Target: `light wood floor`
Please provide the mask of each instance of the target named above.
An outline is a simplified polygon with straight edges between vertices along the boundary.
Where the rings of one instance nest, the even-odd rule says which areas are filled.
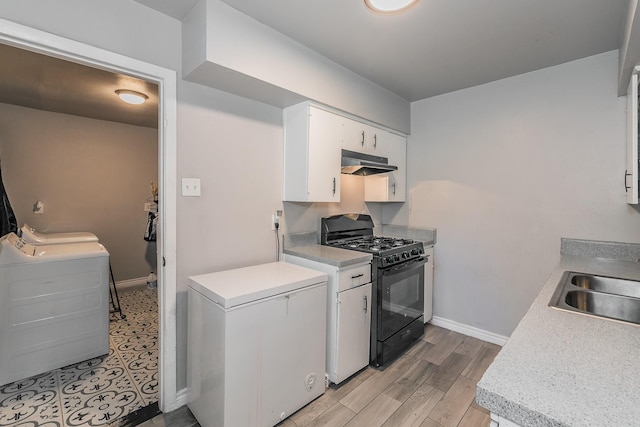
[[[499,351],[499,346],[428,324],[423,339],[383,371],[368,367],[336,389],[331,387],[323,395],[281,423],[281,427],[314,426],[353,427],[359,426],[374,427],[378,426],[465,427],[489,426],[489,413],[474,402],[476,384]]]
[[[474,402],[476,384],[499,351],[499,346],[428,324],[423,339],[383,371],[368,367],[337,388],[333,387],[326,390],[323,395],[278,425],[280,427],[322,426],[343,427],[374,427],[378,426],[405,427],[485,427],[489,425],[489,413]],[[198,426],[185,406],[179,418],[185,418],[183,425],[175,419],[167,424],[162,418],[178,414],[163,414],[143,426],[150,427],[169,425]]]

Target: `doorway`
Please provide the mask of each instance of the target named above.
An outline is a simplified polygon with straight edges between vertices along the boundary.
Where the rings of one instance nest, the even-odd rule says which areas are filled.
[[[158,236],[156,261],[158,266],[158,338],[159,342],[158,357],[159,409],[165,412],[175,409],[185,402],[178,402],[176,386],[176,140],[176,112],[177,108],[176,93],[176,72],[171,70],[31,28],[8,21],[0,19],[0,42],[9,45],[119,74],[126,74],[158,85],[158,163],[159,197],[161,201],[159,208]]]

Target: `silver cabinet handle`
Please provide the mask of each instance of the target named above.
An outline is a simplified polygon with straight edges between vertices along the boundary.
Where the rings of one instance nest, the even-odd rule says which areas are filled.
[[[333,188],[332,190],[334,196],[336,193],[336,179],[334,176],[333,181]]]
[[[374,143],[373,145],[375,149],[377,146],[377,134],[374,134]]]
[[[396,193],[396,183],[393,183],[392,185],[393,191],[393,195],[397,194]]]
[[[364,147],[365,141],[365,134],[364,129],[361,134],[362,137],[361,142],[362,147]]]
[[[368,309],[368,297],[366,296],[363,297],[364,307],[364,313],[367,313]]]
[[[360,273],[360,274],[353,276],[350,277],[353,279],[357,279],[355,278],[363,277],[364,275],[364,273]]]
[[[625,174],[624,178],[625,182],[625,193],[629,191],[627,190],[631,188],[632,187],[627,186],[627,177],[633,175],[630,173],[628,173],[628,170],[625,170]]]

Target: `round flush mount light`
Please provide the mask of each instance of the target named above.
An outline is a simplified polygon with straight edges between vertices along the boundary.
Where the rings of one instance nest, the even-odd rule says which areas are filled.
[[[148,96],[142,93],[131,90],[121,89],[114,91],[119,97],[122,101],[131,104],[138,105],[144,103],[148,98]]]
[[[364,0],[366,5],[372,10],[379,13],[386,13],[386,14],[399,12],[404,10],[410,7],[415,4],[419,0]]]

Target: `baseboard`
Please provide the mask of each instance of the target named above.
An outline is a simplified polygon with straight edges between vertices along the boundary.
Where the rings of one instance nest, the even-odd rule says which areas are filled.
[[[146,286],[148,277],[140,277],[142,278],[137,278],[119,281],[116,284],[118,290],[125,290],[130,288],[134,288]]]
[[[188,402],[188,387],[187,389],[186,387],[182,389],[177,391],[176,396],[176,407],[178,408],[183,406],[187,404]]]
[[[467,325],[448,319],[436,316],[434,316],[429,323],[450,330],[469,336],[488,342],[501,346],[505,344],[508,338],[508,337],[500,335]]]

